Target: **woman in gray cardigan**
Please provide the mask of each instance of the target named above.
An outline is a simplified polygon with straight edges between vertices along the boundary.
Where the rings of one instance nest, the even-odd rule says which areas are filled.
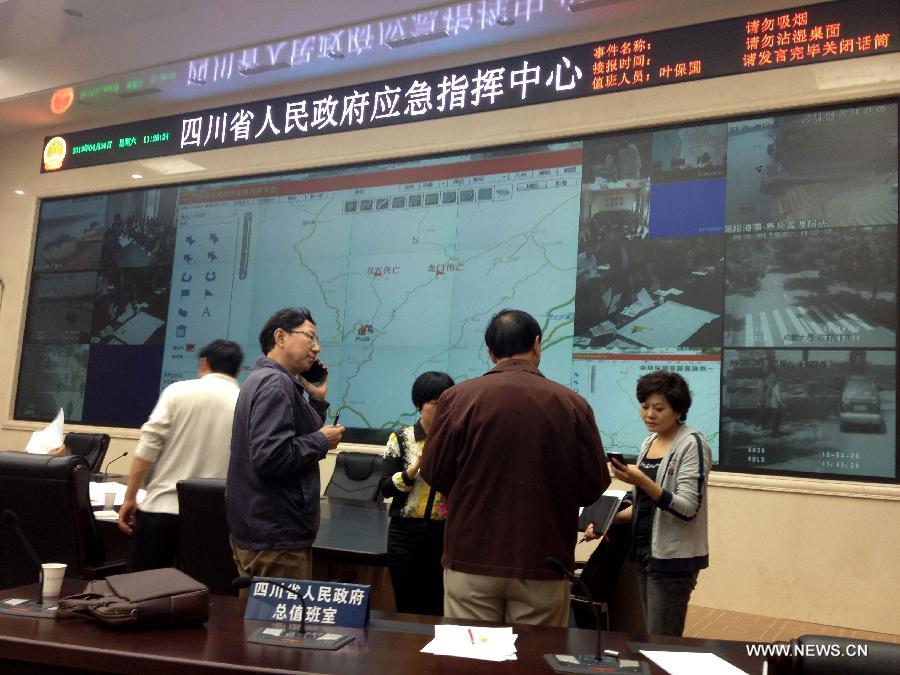
[[[632,552],[638,566],[641,598],[650,634],[682,636],[688,603],[700,570],[708,567],[707,514],[706,494],[711,461],[710,449],[703,435],[684,424],[692,401],[688,383],[679,375],[665,371],[657,371],[639,378],[637,385],[637,398],[640,404],[640,414],[650,434],[643,442],[635,465],[621,464],[611,459],[609,466],[615,477],[633,486],[633,505],[616,515],[616,522],[631,522],[633,531]]]

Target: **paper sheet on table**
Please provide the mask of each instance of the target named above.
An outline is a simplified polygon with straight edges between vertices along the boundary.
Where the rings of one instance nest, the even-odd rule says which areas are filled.
[[[645,288],[642,288],[638,293],[634,302],[622,311],[622,314],[626,316],[637,316],[639,313],[652,306],[654,302],[652,298]]]
[[[512,632],[512,627],[489,628],[485,627],[448,625],[435,625],[435,638],[420,651],[437,655],[454,656],[498,662],[508,660],[517,660],[515,642],[517,635]]]
[[[717,319],[719,315],[670,301],[657,306],[639,318],[632,321],[618,329],[619,335],[647,347],[666,347],[679,346],[703,326]]]
[[[34,432],[33,433],[26,447],[26,452],[33,454],[49,454],[49,452],[63,445],[64,427],[64,412],[61,407],[56,417],[45,429]]]
[[[100,511],[96,511],[93,513],[95,520],[99,520],[113,522],[118,522],[118,513],[114,510],[102,510]]]
[[[103,506],[105,502],[105,493],[112,492],[116,493],[115,505],[120,506],[123,504],[127,485],[115,482],[90,482],[89,487],[89,493],[92,506]],[[139,488],[136,498],[138,505],[142,502],[146,494],[146,490]]]
[[[677,651],[673,652],[661,651],[641,650],[641,653],[671,675],[747,675],[746,673],[712,653],[700,652]]]

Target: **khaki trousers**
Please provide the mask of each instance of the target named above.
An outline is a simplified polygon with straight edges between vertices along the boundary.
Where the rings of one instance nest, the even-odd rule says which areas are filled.
[[[568,580],[525,580],[463,573],[444,568],[444,615],[451,618],[565,627],[568,623],[570,595]]]
[[[260,551],[242,549],[230,542],[234,559],[239,576],[248,577],[260,576],[291,579],[308,580],[312,578],[312,554],[311,547],[296,549],[264,550]],[[247,597],[247,589],[241,589],[240,597]]]

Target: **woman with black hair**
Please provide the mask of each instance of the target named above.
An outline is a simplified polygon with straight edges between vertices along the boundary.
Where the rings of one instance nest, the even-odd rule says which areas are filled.
[[[387,549],[388,565],[395,596],[397,611],[402,612],[443,616],[443,569],[441,564],[446,508],[444,497],[429,486],[419,474],[419,470],[428,430],[433,419],[439,396],[454,384],[452,378],[444,372],[430,371],[419,376],[412,386],[412,402],[420,413],[420,419],[413,425],[390,435],[384,455],[383,470],[380,486],[383,496],[392,497]]]
[[[678,374],[659,370],[638,379],[636,392],[642,418],[650,434],[643,442],[635,465],[623,464],[611,459],[608,466],[615,477],[633,486],[633,505],[617,514],[614,523],[632,522],[632,555],[637,564],[641,598],[649,634],[682,636],[688,603],[700,570],[708,567],[707,502],[706,494],[711,461],[710,447],[703,435],[685,424],[692,397],[687,382]]]

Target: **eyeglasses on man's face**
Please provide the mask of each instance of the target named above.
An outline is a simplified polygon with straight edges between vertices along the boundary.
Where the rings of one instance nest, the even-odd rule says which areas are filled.
[[[312,344],[317,345],[319,344],[319,339],[317,335],[308,331],[304,330],[293,330],[288,332],[292,334],[302,334],[306,336],[310,340]]]

